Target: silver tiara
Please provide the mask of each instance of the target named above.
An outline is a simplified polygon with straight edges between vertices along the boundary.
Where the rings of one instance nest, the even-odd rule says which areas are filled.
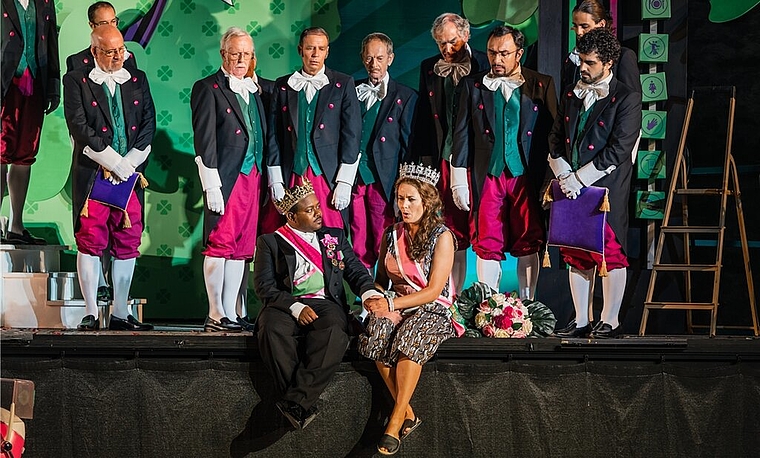
[[[435,186],[440,178],[440,172],[428,166],[425,166],[421,164],[411,164],[403,163],[399,169],[399,178],[412,178],[429,184]]]

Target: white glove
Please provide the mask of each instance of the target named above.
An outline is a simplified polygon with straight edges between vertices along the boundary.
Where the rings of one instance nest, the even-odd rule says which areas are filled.
[[[567,198],[572,199],[577,198],[581,190],[584,186],[578,179],[576,173],[570,173],[561,178],[559,182],[561,191],[565,194]]]
[[[601,171],[596,169],[596,167],[593,162],[589,162],[576,171],[577,178],[583,186],[590,186],[597,182],[600,179],[609,174],[616,169],[616,165],[611,165],[606,169]]]
[[[339,181],[336,186],[333,195],[332,203],[336,210],[341,211],[348,207],[351,197],[351,186],[347,183]]]
[[[467,169],[463,167],[455,167],[451,166],[451,188],[455,205],[462,211],[470,211],[469,203],[470,199],[470,195],[467,177]]]
[[[102,151],[98,152],[94,150],[89,146],[85,146],[83,149],[83,154],[88,157],[101,166],[106,170],[113,171],[124,158],[110,146],[108,146]]]
[[[135,166],[124,156],[110,171],[121,181],[125,181],[129,179],[135,172]]]
[[[559,158],[553,158],[549,154],[548,162],[553,173],[556,178],[560,179],[564,178],[573,171],[570,166],[564,158],[560,156]]]
[[[135,168],[139,167],[140,165],[144,163],[151,151],[151,145],[149,145],[143,150],[135,148],[130,149],[125,156],[131,163]]]
[[[206,190],[206,196],[207,206],[210,211],[223,215],[224,213],[224,201],[222,192],[220,187],[214,187]]]
[[[273,201],[278,201],[282,200],[285,196],[285,191],[283,183],[276,182],[278,183],[272,183],[270,186],[271,197]]]

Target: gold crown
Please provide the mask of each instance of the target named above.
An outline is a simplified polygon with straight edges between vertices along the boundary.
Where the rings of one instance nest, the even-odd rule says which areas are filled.
[[[399,169],[399,178],[410,178],[425,182],[434,186],[436,185],[440,178],[440,172],[428,166],[425,166],[421,164],[409,164],[403,163]]]
[[[314,194],[313,184],[308,179],[304,178],[302,185],[298,185],[286,190],[283,199],[274,202],[277,209],[283,214],[287,212],[302,199],[310,194]]]

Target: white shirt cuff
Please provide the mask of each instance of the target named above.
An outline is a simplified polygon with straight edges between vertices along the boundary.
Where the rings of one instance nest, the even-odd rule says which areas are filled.
[[[294,304],[290,306],[291,315],[292,315],[297,321],[299,317],[304,308],[308,306],[307,305],[299,302],[295,302]]]

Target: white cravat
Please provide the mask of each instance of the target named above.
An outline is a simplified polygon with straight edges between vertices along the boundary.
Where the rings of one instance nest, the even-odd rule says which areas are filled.
[[[612,78],[612,72],[610,75],[602,80],[592,84],[587,84],[580,80],[577,83],[573,91],[578,98],[583,99],[584,110],[588,110],[595,102],[608,96],[609,92],[609,84]]]
[[[469,75],[471,68],[471,59],[468,59],[462,62],[449,63],[442,59],[437,61],[434,66],[434,70],[435,74],[443,78],[445,78],[451,75],[455,86],[458,84],[462,77]]]
[[[90,72],[89,77],[94,83],[102,85],[104,81],[112,96],[115,94],[116,83],[120,85],[127,81],[132,77],[129,71],[122,67],[121,69],[115,72],[111,73],[106,72],[99,68],[96,61],[95,66]]]
[[[383,100],[387,91],[387,86],[389,79],[389,75],[386,71],[386,73],[382,80],[377,85],[373,85],[370,83],[363,83],[357,86],[356,88],[358,100],[365,103],[367,110],[369,110],[376,101]]]
[[[577,49],[575,49],[568,55],[568,59],[572,61],[576,66],[580,66],[581,61]]]
[[[518,69],[509,76],[497,77],[493,77],[490,73],[483,77],[483,85],[488,89],[492,91],[500,90],[506,101],[509,100],[514,90],[522,85],[525,81],[521,73],[521,69],[519,66]]]
[[[234,92],[242,97],[246,103],[249,103],[249,95],[258,92],[258,86],[253,79],[249,77],[245,77],[242,79],[236,77],[228,72],[222,66],[222,71],[227,78],[230,89]]]
[[[27,10],[28,8],[29,0],[18,0],[20,5],[22,6],[24,10]]]
[[[324,71],[324,66],[315,76],[305,74],[301,71],[294,72],[288,79],[288,84],[293,90],[298,91],[305,89],[306,101],[310,103],[318,90],[329,84],[329,80]]]

